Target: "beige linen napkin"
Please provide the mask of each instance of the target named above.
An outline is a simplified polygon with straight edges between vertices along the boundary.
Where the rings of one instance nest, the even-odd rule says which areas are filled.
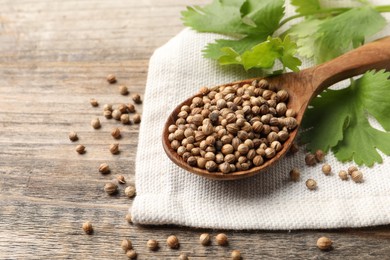
[[[163,151],[161,138],[163,127],[166,119],[177,104],[198,91],[201,85],[211,86],[248,78],[240,69],[222,68],[213,61],[203,58],[200,52],[206,43],[222,36],[214,34],[199,33],[186,29],[156,51],[151,58],[144,102],[143,121],[141,125],[136,162],[136,181],[137,195],[130,211],[136,224],[173,224],[197,227],[236,229],[296,229],[352,227],[360,227],[373,225],[390,224],[390,158],[386,156],[383,163],[372,168],[362,168],[364,175],[364,182],[358,185],[352,181],[341,181],[337,175],[338,170],[347,168],[351,163],[342,164],[331,154],[327,155],[325,160],[334,168],[332,176],[326,176],[321,173],[321,163],[314,167],[307,167],[304,163],[304,152],[302,151],[293,156],[287,156],[272,168],[251,178],[237,181],[213,181],[186,172],[171,162]],[[301,169],[301,179],[298,183],[289,181],[288,173],[294,167]],[[304,186],[307,178],[314,178],[318,184],[317,191],[310,191]],[[383,31],[371,39],[378,38],[390,33],[390,26]],[[313,66],[312,62],[305,60],[302,68]],[[290,15],[294,9],[287,5],[286,10]],[[388,1],[374,1],[382,5]],[[341,5],[347,1],[338,1]]]

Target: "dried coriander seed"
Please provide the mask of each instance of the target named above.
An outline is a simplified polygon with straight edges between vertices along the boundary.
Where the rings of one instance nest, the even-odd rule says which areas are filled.
[[[322,162],[324,159],[325,155],[323,151],[321,150],[316,150],[315,155],[314,153],[317,162]]]
[[[348,174],[351,175],[354,171],[358,171],[358,168],[355,166],[350,166],[348,169]]]
[[[126,182],[125,177],[122,175],[117,175],[116,177],[118,181],[118,183],[123,184],[127,183]]]
[[[93,233],[93,229],[92,225],[90,221],[87,221],[83,223],[82,228],[86,234],[91,234]]]
[[[204,233],[202,234],[201,234],[199,239],[201,244],[204,246],[206,246],[210,244],[210,235],[208,233]]]
[[[352,180],[356,183],[359,183],[363,181],[363,173],[361,171],[357,170],[358,171],[353,171],[351,175]]]
[[[117,108],[122,114],[129,112],[128,111],[127,105],[125,104],[119,104]]]
[[[103,112],[103,116],[108,119],[111,119],[112,117],[112,111],[108,110],[104,110]]]
[[[99,172],[103,174],[106,174],[110,172],[110,169],[108,164],[107,163],[104,163],[100,164],[99,168]]]
[[[183,253],[179,255],[179,260],[188,260],[189,259],[187,254],[185,253]]]
[[[130,119],[129,114],[122,114],[120,118],[121,123],[124,124],[128,124],[130,123]]]
[[[231,252],[231,256],[232,260],[241,260],[241,254],[239,250],[234,250]]]
[[[105,104],[103,108],[104,111],[112,111],[112,105],[110,104]]]
[[[348,178],[348,174],[347,171],[343,170],[339,171],[339,174],[338,174],[341,180],[348,180],[349,176]]]
[[[317,188],[317,184],[315,180],[311,179],[308,179],[305,184],[306,184],[307,188],[310,190],[315,190]]]
[[[326,237],[320,237],[317,241],[317,247],[321,250],[327,250],[331,249],[332,245],[333,242],[328,238]]]
[[[99,105],[98,101],[96,99],[92,98],[91,97],[90,102],[91,106],[96,107]]]
[[[139,114],[134,114],[133,117],[133,121],[135,124],[139,124],[141,121],[141,115]]]
[[[117,109],[116,109],[112,111],[112,118],[117,119],[115,120],[120,120],[122,113]]]
[[[295,168],[293,168],[289,173],[290,179],[295,182],[299,181],[300,177],[300,173],[299,169]]]
[[[127,105],[127,109],[129,113],[134,113],[136,110],[134,105],[130,103],[128,104]]]
[[[308,153],[305,157],[305,161],[306,165],[310,166],[314,166],[315,165],[317,161],[316,160],[315,155],[309,153],[309,155]]]
[[[289,151],[290,154],[294,154],[298,152],[299,150],[299,148],[297,144],[293,143],[290,148]]]
[[[131,240],[127,239],[123,239],[125,240],[122,240],[121,244],[121,248],[126,252],[131,249],[133,249],[133,246]]]
[[[106,183],[104,187],[105,192],[110,195],[112,195],[116,193],[117,193],[118,189],[118,186],[116,184],[109,182],[111,183]]]
[[[72,131],[73,132],[70,132],[68,136],[69,136],[69,139],[73,142],[78,140],[78,136],[76,132]]]
[[[156,251],[158,248],[158,242],[156,241],[157,240],[151,239],[147,241],[147,247],[152,251]]]
[[[116,76],[113,74],[108,74],[106,78],[107,81],[111,84],[115,83],[117,80],[116,81]]]
[[[329,175],[331,172],[331,166],[328,164],[324,164],[322,167],[322,171],[325,175]]]
[[[119,128],[114,128],[111,132],[111,136],[116,139],[119,139],[121,136],[121,132]]]
[[[113,144],[111,144],[109,149],[112,154],[118,154],[119,152],[119,144],[117,143]]]
[[[101,126],[100,120],[97,118],[93,119],[91,122],[91,126],[95,129],[99,129]]]
[[[127,87],[123,85],[120,85],[119,88],[118,88],[121,95],[127,95],[129,92]]]
[[[172,249],[177,249],[179,246],[179,241],[177,237],[173,235],[172,235],[168,237],[166,242],[169,248],[170,247]]]
[[[129,214],[126,214],[125,218],[128,223],[131,224],[133,223],[132,218],[133,217]]]
[[[137,104],[143,103],[142,102],[141,98],[139,94],[133,94],[132,96],[132,100]]]
[[[221,233],[217,235],[215,239],[216,239],[216,243],[221,246],[224,246],[228,244],[228,239],[226,235],[227,234]]]
[[[77,145],[76,148],[76,152],[80,154],[84,154],[85,152],[85,146],[80,144],[81,145]]]
[[[125,188],[125,192],[124,190],[126,196],[130,198],[134,197],[136,193],[136,190],[134,186],[129,186]]]
[[[137,258],[137,254],[135,250],[134,249],[130,249],[132,250],[128,250],[126,253],[126,255],[129,259],[133,259]]]

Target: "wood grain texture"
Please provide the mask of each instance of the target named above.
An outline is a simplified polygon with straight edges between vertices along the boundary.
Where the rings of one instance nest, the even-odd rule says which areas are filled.
[[[131,239],[140,259],[176,259],[180,252],[187,252],[192,259],[228,259],[233,248],[241,250],[244,259],[342,259],[390,259],[390,226],[372,228],[325,231],[289,231],[280,232],[258,231],[247,232],[226,231],[230,239],[229,247],[219,247],[214,244],[205,248],[198,243],[198,237],[203,231],[216,235],[220,230],[191,229],[172,226],[160,227],[142,227],[130,225],[123,219],[132,202],[123,195],[123,187],[118,195],[111,197],[104,194],[103,185],[117,174],[124,174],[129,183],[134,183],[134,165],[139,125],[122,126],[116,121],[103,119],[102,114],[102,104],[129,102],[129,97],[119,95],[117,87],[119,83],[127,85],[132,93],[143,93],[146,80],[148,60],[154,49],[163,44],[183,28],[179,16],[185,5],[206,3],[201,0],[178,1],[172,0],[105,1],[91,0],[76,1],[10,0],[0,0],[0,240],[0,259],[127,259],[119,245],[123,238]],[[119,141],[122,152],[116,156],[109,154],[108,147],[113,141],[110,132],[113,126],[121,126],[124,137]],[[334,249],[329,252],[320,252],[315,245],[317,238],[325,234],[334,240]],[[81,140],[77,142],[86,145],[87,153],[80,156],[74,151],[76,144],[69,141],[67,135],[72,130],[77,131]],[[177,234],[182,246],[177,250],[171,250],[166,247],[164,241],[169,234]],[[94,224],[95,233],[89,236],[82,233],[81,224],[88,219]],[[146,249],[146,240],[156,238],[162,246],[156,253]],[[108,175],[99,175],[97,168],[101,162],[109,162],[113,172]],[[109,73],[115,73],[119,81],[115,86],[107,84],[104,77]],[[91,119],[98,116],[102,119],[102,128],[94,131],[90,125]],[[93,97],[100,101],[101,107],[91,108],[88,100]],[[137,110],[142,114],[142,105],[137,105]]]

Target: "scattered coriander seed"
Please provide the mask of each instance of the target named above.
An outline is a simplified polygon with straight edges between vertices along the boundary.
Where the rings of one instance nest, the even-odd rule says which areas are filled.
[[[132,243],[129,239],[126,239],[122,240],[121,244],[121,248],[126,252],[131,249],[133,249],[133,247]]]
[[[315,154],[316,161],[318,162],[322,162],[324,159],[325,155],[323,151],[321,150],[316,150],[314,156]]]
[[[137,110],[135,110],[135,106],[133,104],[129,103],[128,105],[127,103],[127,109],[129,113],[133,113]]]
[[[311,179],[308,179],[305,184],[306,184],[307,188],[310,190],[315,190],[317,188],[317,184],[315,180]]]
[[[133,223],[132,218],[133,217],[129,214],[126,214],[125,218],[128,223],[131,224]]]
[[[231,252],[231,256],[232,260],[241,260],[241,254],[239,250],[234,250]]]
[[[106,174],[110,172],[110,169],[108,164],[107,163],[104,163],[100,164],[99,168],[99,172],[103,174]]]
[[[112,117],[112,111],[110,110],[104,110],[103,112],[103,116],[108,119],[111,119]]]
[[[226,235],[227,234],[221,233],[217,235],[216,238],[216,243],[221,246],[224,246],[228,244],[228,239]]]
[[[359,183],[363,181],[363,173],[361,171],[357,170],[358,171],[353,171],[351,175],[352,180],[357,183]]]
[[[106,111],[112,111],[112,105],[110,104],[105,104],[103,108],[104,111],[108,110]]]
[[[117,109],[116,109],[112,111],[112,118],[117,119],[115,120],[120,120],[122,113]]]
[[[147,241],[147,246],[150,250],[155,251],[158,249],[158,242],[156,240],[152,239],[151,239]]]
[[[130,198],[134,197],[136,193],[136,190],[134,186],[129,186],[125,188],[125,192],[124,190],[126,196]]]
[[[322,171],[325,175],[329,175],[331,172],[331,166],[328,164],[324,164],[322,167]]]
[[[299,148],[297,144],[295,143],[293,143],[290,148],[289,151],[289,153],[294,154],[298,152],[299,150]]]
[[[141,115],[137,113],[133,115],[133,121],[135,124],[139,124],[141,121]]]
[[[128,112],[128,108],[126,104],[119,104],[117,108],[117,109],[123,114]]]
[[[179,255],[179,260],[188,260],[189,259],[187,254],[185,253],[183,253]]]
[[[300,173],[299,169],[295,168],[293,168],[289,173],[290,179],[295,182],[299,181],[300,177]]]
[[[137,104],[143,103],[142,102],[141,98],[139,94],[133,94],[132,96],[132,100]]]
[[[132,250],[128,250],[126,253],[126,256],[130,259],[135,259],[137,256],[137,254],[135,250],[134,249],[130,249]]]
[[[87,221],[83,223],[82,228],[86,234],[91,234],[93,233],[93,229],[92,225],[90,221]]]
[[[167,242],[168,247],[170,247],[172,249],[177,249],[179,246],[179,241],[177,237],[173,235],[172,235],[168,237],[166,242]]]
[[[97,118],[93,119],[91,122],[91,126],[95,129],[99,129],[101,127],[100,120]]]
[[[117,175],[116,177],[119,183],[121,184],[125,184],[126,182],[125,177],[122,175]]]
[[[118,189],[118,186],[116,184],[109,182],[111,183],[106,183],[104,187],[105,192],[110,195],[112,195],[116,193],[117,193]]]
[[[84,154],[85,152],[85,146],[80,144],[81,145],[77,145],[76,148],[76,152],[80,154]]]
[[[119,91],[121,95],[126,95],[130,92],[128,92],[128,88],[126,86],[122,85],[119,86]]]
[[[348,174],[351,175],[354,171],[358,171],[358,168],[355,166],[350,166],[348,169]]]
[[[327,250],[331,249],[333,241],[326,237],[320,237],[317,241],[317,247],[321,250]]]
[[[99,105],[98,101],[96,99],[92,98],[91,97],[90,102],[91,106],[96,107]]]
[[[107,74],[106,80],[111,84],[115,83],[116,81],[116,76],[113,74],[109,74],[108,76]]]
[[[121,123],[124,124],[128,124],[130,123],[130,119],[129,114],[122,114],[120,118]]]
[[[109,149],[112,154],[118,154],[119,152],[119,144],[117,143],[113,144],[111,144]]]
[[[309,153],[309,155],[308,153],[305,157],[305,161],[306,165],[310,166],[314,166],[316,164],[316,160],[315,155]]]
[[[69,139],[74,142],[75,141],[79,140],[78,139],[78,136],[76,132],[73,131],[69,133]]]
[[[348,178],[348,174],[347,171],[343,170],[339,171],[339,174],[338,174],[341,180],[348,180],[349,176]]]
[[[208,233],[204,233],[202,234],[201,234],[199,239],[201,244],[204,246],[206,246],[210,244],[210,235]]]
[[[111,132],[111,136],[116,139],[119,139],[121,136],[121,132],[119,128],[114,128]]]

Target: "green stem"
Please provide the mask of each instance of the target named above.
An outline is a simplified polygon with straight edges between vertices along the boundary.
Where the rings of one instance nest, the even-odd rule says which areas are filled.
[[[297,14],[286,18],[280,22],[279,27],[283,26],[285,24],[290,21],[301,17],[313,15],[318,15],[322,14],[329,15],[336,15],[347,11],[353,8],[349,7],[346,7],[344,8],[331,8],[318,10],[311,13],[303,14]],[[385,5],[381,6],[374,6],[373,8],[378,12],[390,12],[390,5]]]
[[[311,15],[324,14],[328,14],[341,13],[349,10],[353,8],[331,8],[327,9],[322,9],[311,13],[305,14],[298,14],[288,17],[280,22],[280,27],[288,22],[297,18],[298,18]]]

